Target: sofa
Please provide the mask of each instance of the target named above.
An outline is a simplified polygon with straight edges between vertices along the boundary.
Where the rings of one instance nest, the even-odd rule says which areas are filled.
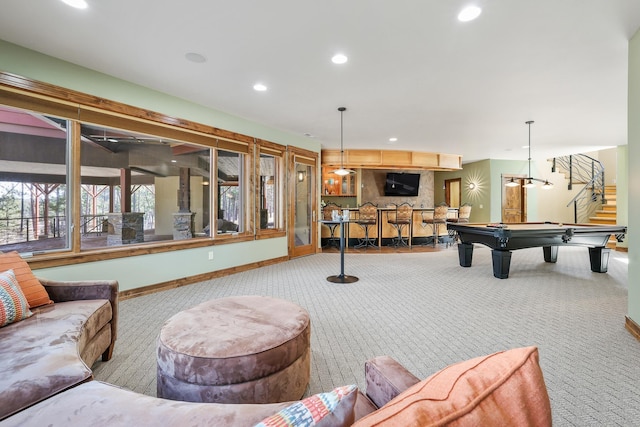
[[[242,427],[297,426],[339,427],[344,426],[368,427],[375,426],[468,426],[489,425],[512,426],[551,426],[551,407],[538,360],[537,347],[524,347],[476,358],[447,367],[422,381],[388,356],[378,357],[365,362],[365,394],[354,385],[339,387],[332,391],[309,397],[300,401],[268,404],[232,404],[180,402],[147,396],[97,381],[89,381],[47,399],[5,420],[2,424],[8,426],[38,425],[59,426],[196,426]]]
[[[100,358],[105,361],[111,359],[117,335],[118,295],[118,283],[114,281],[88,281],[64,282],[39,279],[34,276],[28,265],[17,252],[0,253],[0,282],[4,284],[0,309],[3,319],[12,320],[0,328],[0,420],[92,379],[91,365]],[[21,295],[27,300],[27,306],[20,307]],[[11,296],[16,297],[17,304],[11,306],[11,301]],[[21,292],[14,292],[17,284]]]

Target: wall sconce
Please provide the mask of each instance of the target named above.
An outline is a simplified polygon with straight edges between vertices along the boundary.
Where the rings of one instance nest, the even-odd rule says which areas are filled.
[[[473,190],[477,188],[477,186],[474,182],[470,182],[468,185],[469,190],[473,191]]]
[[[298,180],[299,182],[303,182],[304,180],[306,175],[305,171],[299,171],[298,174]]]

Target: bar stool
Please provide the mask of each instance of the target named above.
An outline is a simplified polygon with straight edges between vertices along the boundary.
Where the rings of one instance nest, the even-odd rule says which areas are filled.
[[[465,203],[458,209],[458,218],[452,218],[447,220],[448,222],[457,223],[469,223],[470,214],[472,207],[470,204]],[[453,230],[449,231],[449,236],[453,242],[458,239],[457,232]]]
[[[470,214],[472,207],[470,204],[465,203],[459,208],[458,213],[458,217],[456,218],[448,219],[449,222],[463,223],[467,223],[469,222]]]
[[[446,203],[442,203],[434,208],[433,217],[425,217],[425,211],[422,212],[422,222],[423,226],[429,226],[432,228],[433,244],[434,249],[438,241],[439,231],[439,225],[442,224],[442,225],[446,224],[448,211],[448,207]]]
[[[392,245],[397,247],[400,246],[411,246],[411,227],[413,212],[412,204],[406,202],[396,206],[395,209],[388,213],[387,222],[395,227],[398,233],[397,237],[393,239]],[[409,234],[406,240],[402,236],[402,231],[407,226]]]
[[[333,221],[332,212],[336,209],[341,215],[341,206],[335,203],[331,202],[325,205],[322,209],[323,220],[328,221]],[[326,247],[333,246],[339,248],[339,238],[335,237],[335,231],[339,225],[338,223],[329,223],[325,224],[328,228],[330,232],[330,236],[327,240],[327,244],[322,248]]]
[[[364,236],[354,248],[377,247],[376,241],[377,240],[369,237],[369,227],[377,225],[377,205],[370,202],[366,202],[358,207],[358,216],[356,223],[364,229]]]

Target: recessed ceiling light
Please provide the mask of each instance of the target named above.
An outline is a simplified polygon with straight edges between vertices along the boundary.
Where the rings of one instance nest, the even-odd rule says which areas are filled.
[[[333,63],[338,64],[343,64],[347,62],[348,61],[348,57],[345,55],[340,53],[335,55],[334,55],[331,59]]]
[[[202,63],[206,62],[206,58],[202,55],[198,53],[193,52],[189,52],[185,54],[185,58],[190,61],[196,63]]]
[[[80,9],[84,9],[88,7],[88,5],[85,0],[62,0],[64,3],[75,8]]]
[[[392,142],[397,142],[398,138],[396,137],[391,137],[390,139],[389,137],[389,142],[394,143]]]
[[[265,91],[267,90],[267,86],[261,83],[256,83],[255,85],[254,83],[253,89],[257,91]]]
[[[482,10],[479,7],[475,6],[468,6],[462,10],[459,14],[458,16],[458,20],[462,22],[466,22],[471,21],[475,19],[480,15]]]
[[[173,159],[172,158],[171,163],[177,163],[177,160]]]
[[[529,145],[523,145],[522,148],[525,149],[529,148]]]
[[[311,138],[312,138],[316,137],[312,134],[308,132],[304,133],[304,136]]]

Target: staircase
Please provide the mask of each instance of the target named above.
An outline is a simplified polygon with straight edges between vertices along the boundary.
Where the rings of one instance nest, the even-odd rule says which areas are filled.
[[[616,186],[612,185],[607,185],[605,188],[604,202],[599,209],[594,212],[594,215],[589,217],[589,223],[608,225],[615,225],[616,223],[617,210],[616,201]]]
[[[574,223],[583,223],[590,222],[592,217],[597,216],[596,212],[603,211],[602,206],[607,205],[605,184],[604,167],[601,162],[589,156],[582,154],[554,158],[552,171],[563,173],[568,181],[567,189],[572,190],[574,183],[582,187],[576,196],[567,204],[567,207],[573,206],[574,214]]]
[[[600,209],[596,210],[593,216],[589,216],[589,223],[605,225],[616,225],[617,210],[616,199],[617,194],[615,185],[607,185],[605,188],[604,198],[605,202],[601,205]],[[616,248],[617,244],[616,238],[612,235],[609,239],[607,246],[609,248]]]
[[[604,166],[597,160],[583,154],[553,158],[553,171],[564,173],[568,180],[568,189],[571,190],[574,184],[583,186],[576,196],[570,201],[567,207],[573,205],[574,213],[574,223],[586,223],[605,225],[617,225],[616,185],[605,185],[604,172]],[[606,247],[617,248],[617,238],[611,235]]]

